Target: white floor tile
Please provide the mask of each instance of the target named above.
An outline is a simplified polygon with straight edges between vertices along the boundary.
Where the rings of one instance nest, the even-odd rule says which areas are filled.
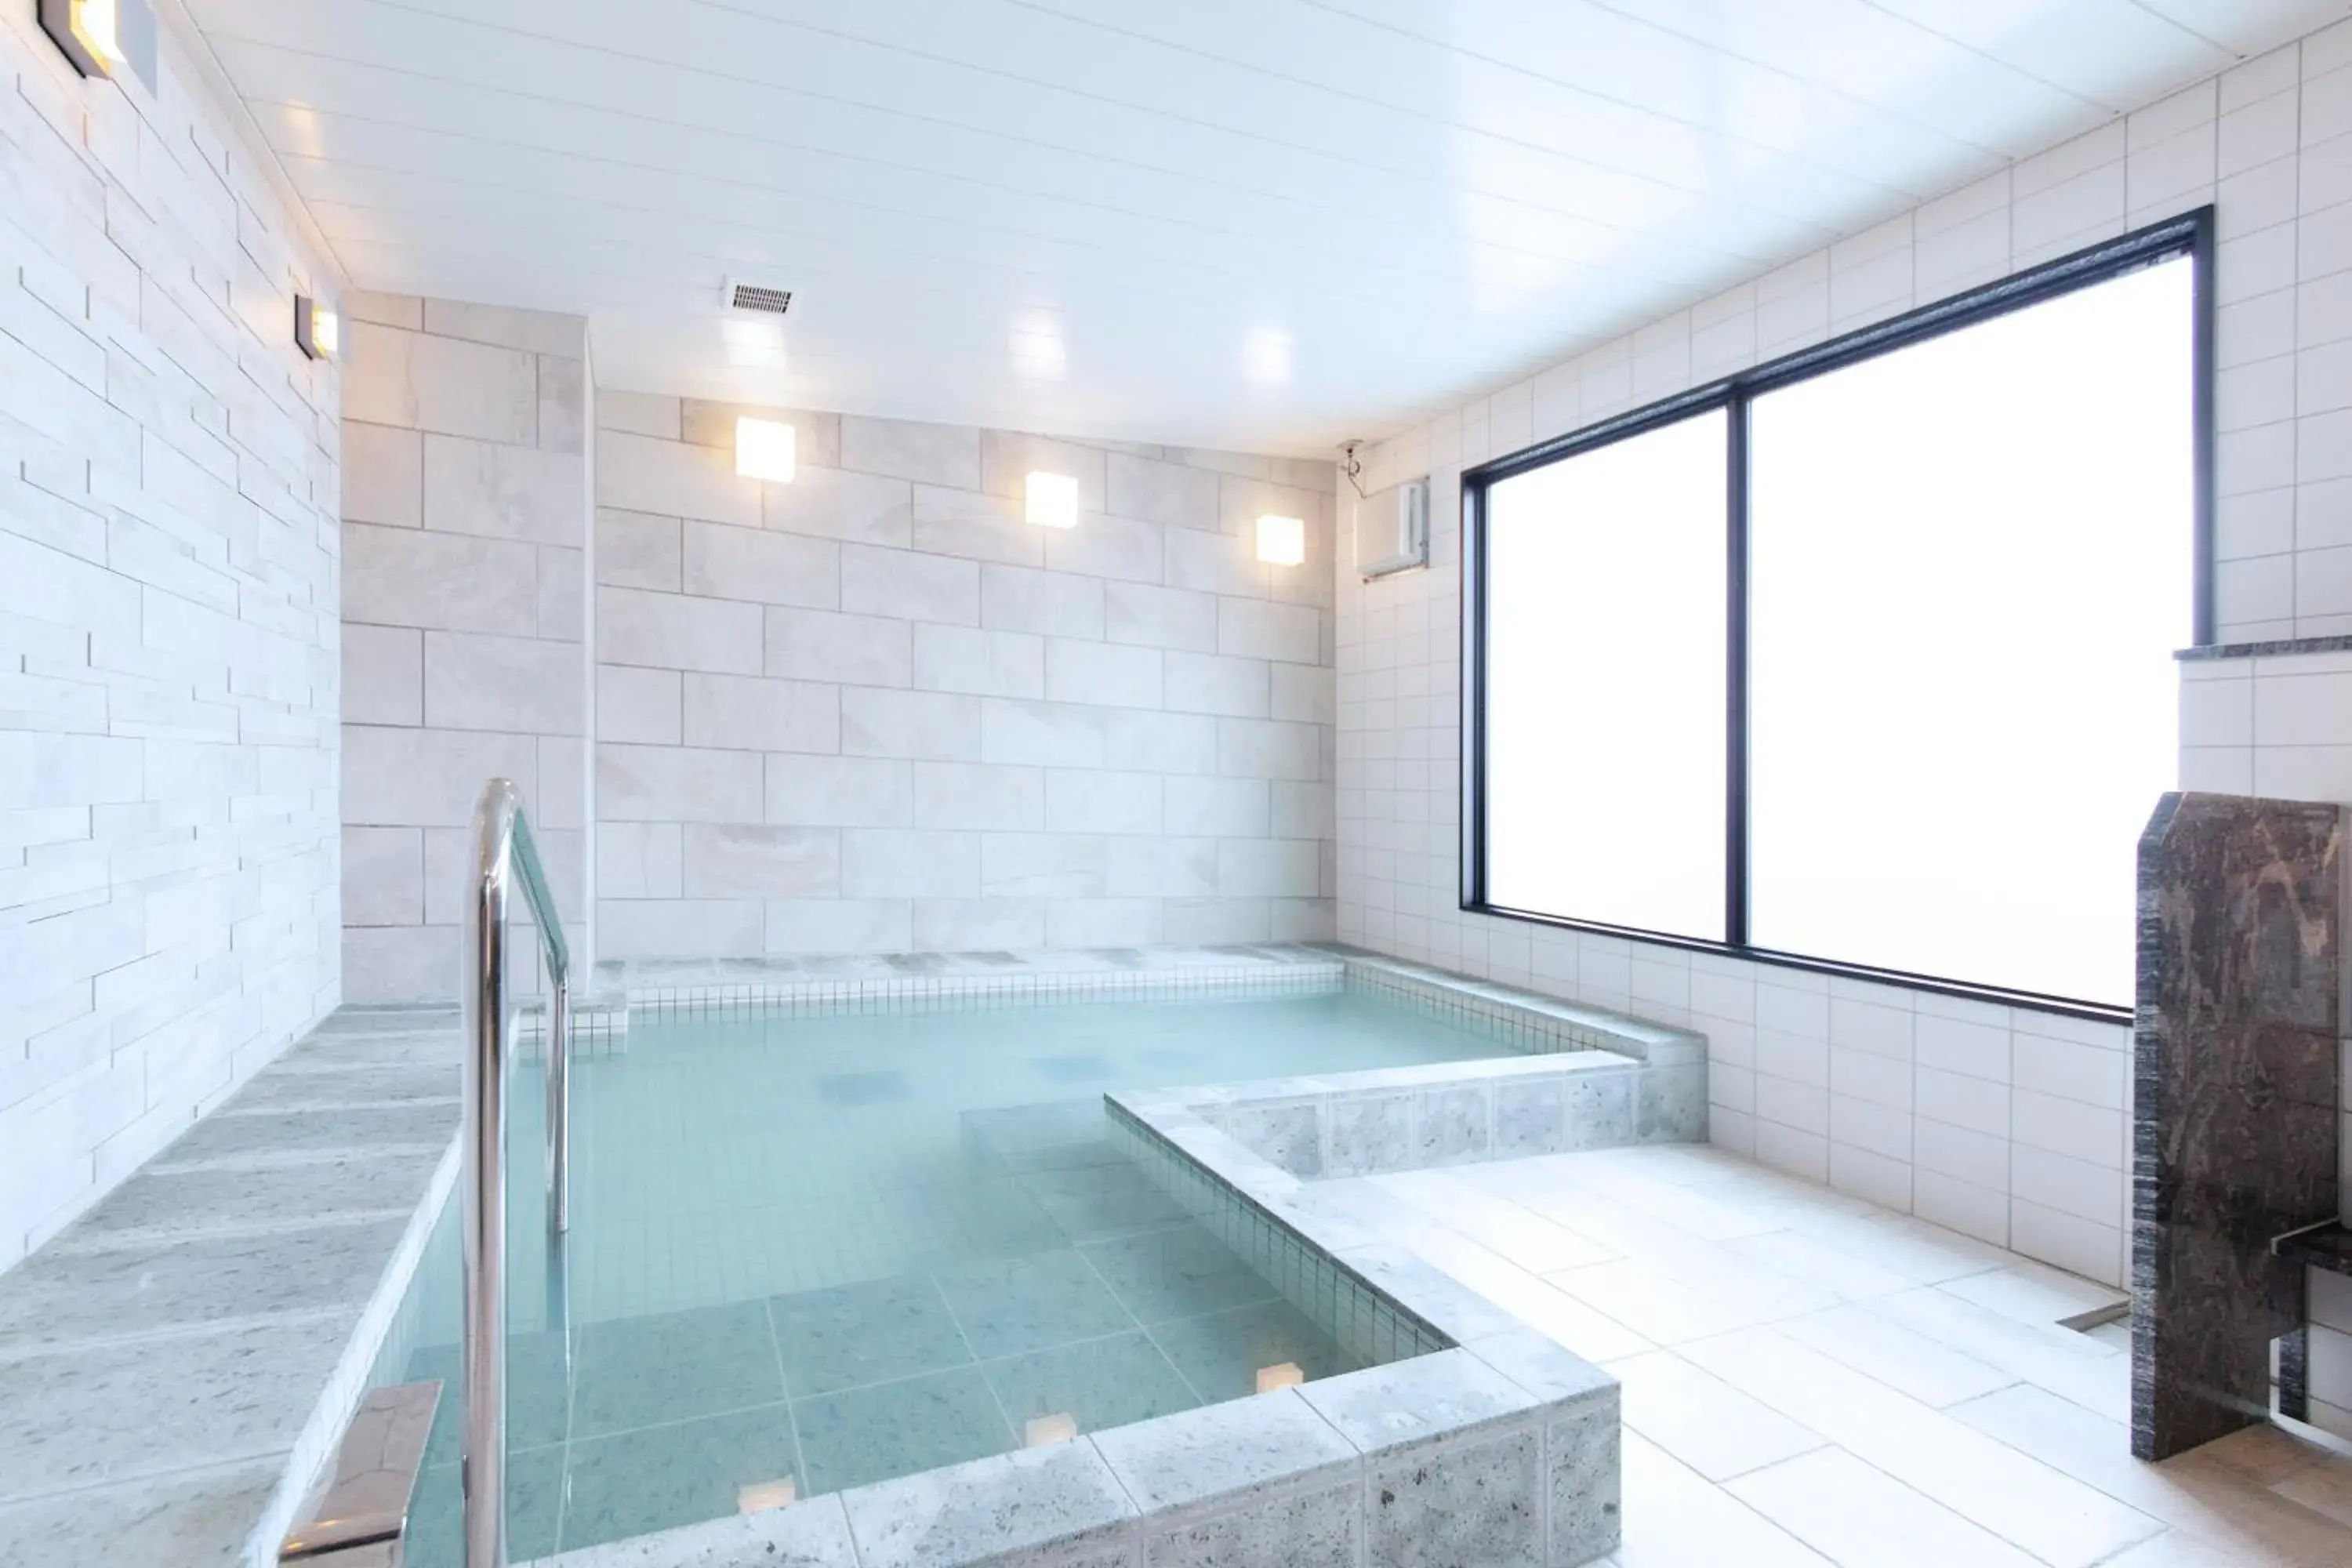
[[[2226,1554],[2231,1563],[2339,1568],[2352,1559],[2352,1531],[2266,1490],[2196,1453],[2158,1467],[2131,1458],[2127,1427],[2039,1388],[2021,1384],[1954,1408],[1953,1416]]]
[[[1710,1481],[1721,1481],[1822,1447],[1824,1439],[1676,1355],[1659,1352],[1610,1363],[1606,1369],[1621,1380],[1624,1424]]]
[[[1538,1274],[1606,1260],[1619,1255],[1613,1248],[1536,1213],[1530,1208],[1440,1173],[1431,1173],[1441,1179],[1407,1184],[1398,1176],[1375,1176],[1369,1181],[1527,1270]]]
[[[1904,1395],[1772,1330],[1759,1330],[1690,1345],[1684,1352],[1698,1364],[1954,1511],[2058,1568],[2084,1568],[2158,1531],[2159,1522],[1926,1405]]]
[[[2272,1484],[2271,1489],[2281,1497],[2352,1528],[2352,1459],[2333,1457]]]
[[[2113,1292],[1966,1236],[1701,1145],[1549,1156],[1324,1184],[1350,1212],[1590,1359],[1610,1365],[1625,1385],[1625,1538],[1615,1568],[1927,1568],[2041,1563],[2046,1568],[2352,1568],[2352,1464],[2264,1427],[2158,1467],[2128,1457],[2128,1335],[2116,1329],[2079,1334],[2056,1321],[2116,1299]]]
[[[1887,1319],[1852,1306],[1783,1322],[1777,1327],[1791,1338],[1925,1404],[1941,1408],[1980,1396],[2020,1381],[2013,1373],[1970,1357]]]
[[[1713,1485],[1635,1434],[1627,1433],[1623,1447],[1623,1542],[1613,1560],[1623,1568],[1828,1568],[1828,1561],[1719,1487]]]
[[[1730,1484],[1726,1489],[1843,1568],[2034,1568],[2035,1560],[1842,1449],[1825,1449],[1750,1475]]]
[[[2127,1419],[2129,1411],[2129,1358],[2099,1341],[2054,1327],[2034,1327],[1932,1288],[1864,1302],[1864,1309],[2116,1420]]]
[[[1834,1303],[1833,1299],[1724,1253],[1716,1261],[1696,1257],[1627,1258],[1546,1276],[1549,1281],[1567,1294],[1622,1323],[1633,1326],[1661,1345],[1673,1345],[1822,1310]]]
[[[1909,1276],[1881,1265],[1852,1247],[1798,1231],[1785,1230],[1742,1237],[1726,1243],[1728,1249],[1785,1275],[1800,1279],[1846,1300],[1858,1300],[1912,1289],[1916,1282]]]
[[[1949,1281],[1944,1288],[1956,1296],[2030,1324],[2054,1325],[2063,1319],[2088,1311],[2113,1307],[2124,1299],[2121,1292],[2021,1259],[2009,1267]]]

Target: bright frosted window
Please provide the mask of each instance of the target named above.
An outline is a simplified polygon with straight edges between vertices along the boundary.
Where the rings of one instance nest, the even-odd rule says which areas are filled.
[[[2173,786],[2177,738],[2174,649],[2191,640],[2193,545],[2192,263],[2184,257],[1762,395],[1750,405],[1750,943],[1760,948],[2101,1003],[2130,1001],[2136,838],[2160,793]],[[1702,605],[1715,572],[1694,571],[1687,604]]]
[[[1490,487],[1486,546],[1485,793],[1487,901],[1502,908],[1711,940],[1725,937],[1727,416],[1717,410],[1565,458]]]

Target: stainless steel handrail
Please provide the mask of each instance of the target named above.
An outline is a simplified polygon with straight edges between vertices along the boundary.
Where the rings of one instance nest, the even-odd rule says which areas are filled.
[[[492,779],[485,786],[473,816],[474,868],[467,898],[464,990],[467,1055],[463,1089],[462,1284],[463,1562],[465,1568],[505,1568],[505,1171],[506,1085],[510,1015],[505,966],[509,893],[519,880],[539,934],[551,987],[546,1041],[551,1225],[559,1232],[568,1223],[568,976],[570,954],[518,790],[508,779]]]

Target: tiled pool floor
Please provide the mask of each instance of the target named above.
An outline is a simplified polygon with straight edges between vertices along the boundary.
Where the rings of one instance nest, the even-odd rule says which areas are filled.
[[[1617,1568],[1738,1564],[1743,1568],[2339,1568],[2352,1561],[2352,1460],[2268,1428],[2252,1429],[2158,1466],[2129,1458],[2127,1343],[2119,1326],[2078,1334],[2056,1321],[2116,1299],[2115,1293],[1999,1249],[1700,1145],[1591,1152],[1330,1184],[1399,1240],[1622,1379],[1624,1403],[1624,1538]]]
[[[573,1230],[551,1273],[538,1187],[539,1078],[526,1067],[511,1099],[509,1391],[510,1552],[517,1561],[733,1513],[745,1503],[824,1493],[1255,1393],[1262,1376],[1317,1380],[1360,1364],[1106,1142],[1105,1089],[1435,1062],[1503,1053],[1495,1039],[1378,1000],[1330,994],[1159,1005],[1127,1003],[895,1016],[635,1019],[624,1053],[583,1057],[575,1066]],[[445,1379],[448,1393],[419,1494],[409,1562],[419,1568],[454,1562],[457,1507],[455,1226],[445,1219],[415,1289],[420,1327],[380,1376]]]

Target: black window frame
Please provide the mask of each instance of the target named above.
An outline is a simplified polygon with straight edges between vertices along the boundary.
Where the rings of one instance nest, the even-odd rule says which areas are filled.
[[[2208,205],[1469,468],[1461,477],[1463,724],[1459,908],[1465,912],[1601,934],[1779,967],[2102,1021],[2129,1021],[2131,1008],[1760,948],[1748,942],[1748,447],[1750,406],[1759,395],[2185,256],[2191,263],[2192,537],[2192,646],[2206,647],[2215,641],[2212,556],[2214,503],[2214,207]],[[1718,407],[1727,412],[1727,723],[1725,940],[1719,942],[1495,905],[1486,899],[1485,822],[1486,540],[1489,489],[1497,482]]]

